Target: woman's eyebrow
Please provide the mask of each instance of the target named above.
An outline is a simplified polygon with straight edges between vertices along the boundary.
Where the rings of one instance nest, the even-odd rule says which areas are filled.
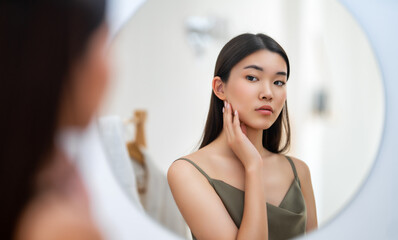
[[[287,73],[285,72],[278,72],[274,75],[278,75],[287,76]]]
[[[252,68],[260,71],[264,71],[263,68],[260,67],[256,65],[250,65],[243,68],[246,69]]]
[[[256,65],[249,65],[243,68],[246,69],[252,68],[259,71],[264,71],[264,69],[263,68]],[[275,75],[287,76],[287,73],[283,71],[279,71],[281,72],[277,72]]]

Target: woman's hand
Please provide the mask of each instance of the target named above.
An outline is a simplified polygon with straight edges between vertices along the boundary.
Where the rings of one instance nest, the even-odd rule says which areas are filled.
[[[252,168],[252,167],[256,168],[261,162],[261,155],[246,135],[246,125],[240,123],[239,116],[237,110],[233,111],[232,106],[228,102],[224,101],[223,116],[223,124],[226,131],[228,143],[231,148],[237,157],[239,158],[246,170]]]

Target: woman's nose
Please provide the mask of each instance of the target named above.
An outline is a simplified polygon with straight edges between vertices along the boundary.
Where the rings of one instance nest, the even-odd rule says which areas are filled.
[[[270,84],[266,83],[265,82],[262,86],[261,91],[259,96],[262,101],[264,99],[269,101],[272,100],[273,96],[272,90]]]

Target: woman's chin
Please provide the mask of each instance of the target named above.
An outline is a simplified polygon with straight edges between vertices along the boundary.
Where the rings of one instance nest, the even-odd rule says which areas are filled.
[[[245,123],[246,127],[249,128],[253,129],[254,130],[266,130],[272,126],[272,123],[267,123],[261,122],[263,123]]]

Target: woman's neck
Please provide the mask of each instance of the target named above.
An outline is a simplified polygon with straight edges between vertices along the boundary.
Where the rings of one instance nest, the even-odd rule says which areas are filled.
[[[272,153],[265,148],[263,146],[262,140],[263,134],[263,130],[261,129],[256,129],[246,126],[246,135],[250,142],[252,143],[263,158],[271,155]],[[228,141],[225,128],[223,129],[219,136],[211,143],[218,149],[219,149],[222,154],[229,157],[237,158],[236,156],[228,144]]]
[[[65,154],[60,148],[56,146],[51,153],[46,156],[47,160],[45,165],[39,171],[36,177],[36,189],[39,191],[46,191],[50,189],[59,188],[62,186],[70,174],[71,170],[71,165]]]

